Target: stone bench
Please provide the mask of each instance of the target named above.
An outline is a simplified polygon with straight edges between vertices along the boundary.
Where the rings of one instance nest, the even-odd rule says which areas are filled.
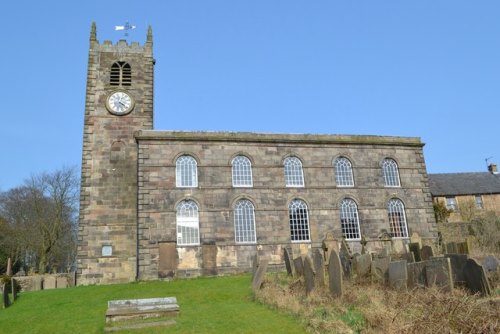
[[[178,316],[180,309],[175,297],[166,297],[164,298],[132,299],[126,300],[120,300],[108,301],[108,308],[106,314],[106,323],[129,320],[153,318],[166,317],[174,317]]]

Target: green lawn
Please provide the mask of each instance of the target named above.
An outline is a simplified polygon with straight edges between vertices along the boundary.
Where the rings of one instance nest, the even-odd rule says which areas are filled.
[[[176,325],[162,328],[129,331],[133,333],[286,333],[305,333],[302,324],[289,316],[270,309],[253,301],[250,288],[250,277],[247,275],[215,278],[202,278],[164,282],[157,281],[126,284],[97,286],[85,286],[73,288],[21,293],[19,299],[10,307],[0,311],[0,333],[102,333],[105,325],[105,314],[108,300],[176,296],[181,312]]]

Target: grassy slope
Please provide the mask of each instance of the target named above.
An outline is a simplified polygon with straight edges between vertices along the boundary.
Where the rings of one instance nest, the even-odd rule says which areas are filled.
[[[136,330],[132,333],[250,333],[304,333],[302,326],[289,316],[271,310],[252,301],[249,276],[233,276],[235,277],[205,278],[167,282],[146,282],[116,285],[92,286],[24,293],[20,297],[11,307],[0,311],[0,332],[5,333],[102,333],[105,325],[105,313],[108,300],[175,296],[181,309],[181,314],[176,325],[167,328]]]

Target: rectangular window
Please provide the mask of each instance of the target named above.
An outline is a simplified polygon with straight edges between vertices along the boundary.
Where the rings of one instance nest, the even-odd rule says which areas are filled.
[[[446,197],[446,206],[448,210],[456,211],[458,207],[457,204],[456,198],[454,197]]]
[[[482,197],[481,195],[476,195],[475,198],[476,207],[479,209],[483,209],[484,208],[483,204]]]

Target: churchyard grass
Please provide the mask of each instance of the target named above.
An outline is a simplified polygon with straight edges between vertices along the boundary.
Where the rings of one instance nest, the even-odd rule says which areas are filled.
[[[133,333],[292,333],[305,333],[304,327],[290,316],[255,302],[250,291],[251,280],[249,275],[213,278],[202,278],[167,281],[142,282],[126,284],[90,286],[22,293],[13,305],[6,309],[0,309],[0,333],[103,333],[105,325],[105,315],[108,300],[144,298],[175,296],[180,307],[180,316],[175,319],[177,324],[162,328],[151,328],[129,331]]]

